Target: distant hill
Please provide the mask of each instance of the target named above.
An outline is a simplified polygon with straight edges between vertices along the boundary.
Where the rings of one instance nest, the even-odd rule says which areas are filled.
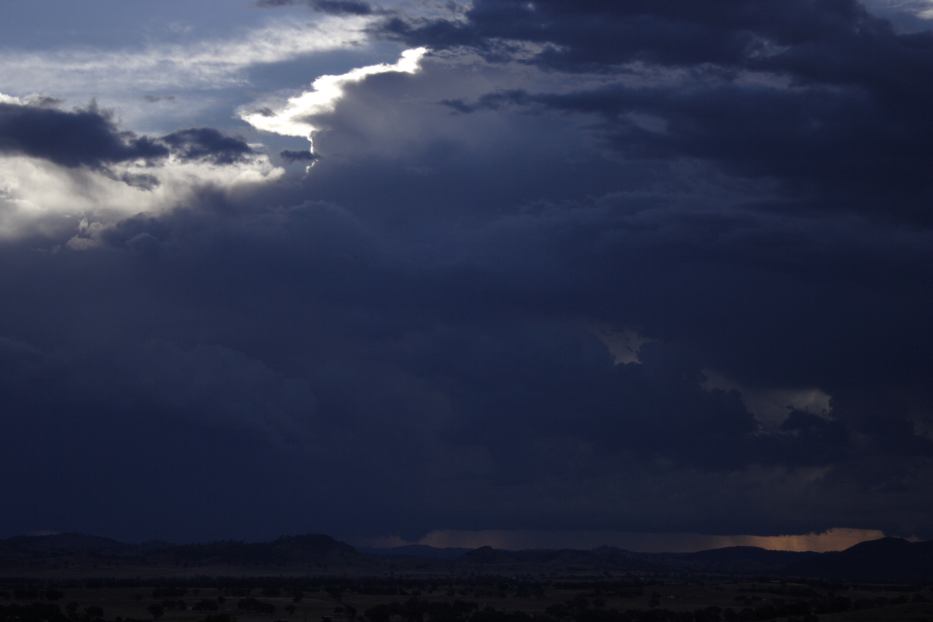
[[[156,560],[193,565],[234,565],[253,566],[258,565],[287,566],[349,564],[363,560],[364,556],[351,546],[325,535],[309,535],[282,537],[271,542],[250,543],[235,541],[229,541],[200,544],[170,546],[150,553],[146,556]]]
[[[76,572],[111,572],[124,568],[135,573],[160,572],[173,568],[195,571],[250,573],[270,570],[303,573],[355,572],[376,574],[412,572],[514,574],[635,574],[650,575],[679,574],[792,577],[871,582],[916,582],[933,580],[933,542],[916,543],[890,538],[861,543],[844,551],[828,553],[804,553],[776,551],[750,547],[733,547],[690,553],[639,553],[611,547],[593,549],[507,550],[485,547],[469,550],[414,546],[360,551],[327,535],[313,534],[283,537],[267,542],[226,541],[180,545],[158,542],[128,544],[107,538],[75,534],[32,535],[0,540],[0,575],[15,576],[17,572],[54,571],[66,568]]]
[[[826,553],[778,551],[752,547],[733,547],[677,554],[638,553],[607,547],[588,551],[566,550],[538,550],[508,551],[485,547],[468,552],[460,558],[462,562],[483,567],[513,570],[586,568],[602,571],[657,573],[704,573],[711,574],[808,577],[812,578],[884,582],[919,581],[933,580],[933,542],[914,543],[904,540],[888,538],[859,544],[844,551]]]
[[[688,568],[708,572],[732,574],[751,574],[772,575],[780,573],[790,565],[801,562],[819,554],[810,552],[799,552],[779,551],[747,546],[737,546],[703,551],[675,556],[678,560]]]
[[[0,562],[24,562],[63,557],[99,557],[122,556],[132,551],[132,546],[108,538],[70,533],[61,534],[33,535],[18,536],[0,541]]]
[[[20,536],[0,541],[0,568],[55,566],[63,565],[72,567],[91,563],[95,565],[174,566],[222,566],[245,567],[265,566],[294,567],[347,566],[366,562],[366,558],[351,546],[325,535],[316,534],[284,537],[270,542],[251,543],[235,541],[224,541],[201,544],[179,545],[157,542],[138,544],[125,544],[112,539],[76,534],[55,534],[57,535]]]
[[[819,554],[786,567],[787,574],[809,577],[846,580],[875,581],[926,581],[933,580],[933,542],[915,542],[894,538],[886,538],[861,543],[841,552]]]
[[[461,558],[472,550],[467,548],[441,548],[423,545],[407,545],[403,546],[386,548],[367,548],[359,549],[362,553],[378,557],[397,558],[413,558],[435,560],[453,560]]]
[[[484,566],[534,566],[556,568],[576,567],[607,571],[656,573],[671,572],[695,572],[729,574],[750,574],[773,575],[779,574],[791,564],[800,562],[817,554],[776,551],[752,547],[734,547],[710,550],[694,553],[639,553],[611,547],[602,547],[587,551],[563,549],[559,550],[533,550],[511,551],[482,547],[469,552],[461,557],[462,562]]]
[[[460,558],[464,563],[485,566],[518,566],[531,568],[536,567],[553,570],[573,568],[623,572],[655,572],[665,570],[665,566],[650,555],[635,553],[611,547],[605,547],[589,550],[561,549],[540,549],[511,551],[492,548],[487,546],[476,549],[465,554]]]

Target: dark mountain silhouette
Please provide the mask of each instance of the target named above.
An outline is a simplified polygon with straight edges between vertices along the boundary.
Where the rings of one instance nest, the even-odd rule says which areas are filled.
[[[325,535],[304,535],[283,537],[271,542],[251,543],[235,541],[229,541],[200,544],[172,546],[152,552],[151,556],[163,561],[193,565],[262,565],[285,566],[293,565],[348,564],[359,561],[364,557],[351,546]]]
[[[433,560],[452,560],[461,558],[472,550],[467,548],[441,548],[424,545],[407,545],[403,546],[386,548],[364,548],[359,550],[366,554],[378,557],[395,558],[413,558]]]
[[[482,547],[465,554],[460,558],[462,562],[483,566],[504,566],[574,567],[627,572],[702,572],[706,573],[778,575],[792,564],[800,562],[818,554],[767,550],[753,547],[733,547],[709,550],[693,553],[638,553],[612,547],[602,547],[591,550],[533,550],[511,551]]]
[[[675,556],[673,561],[679,562],[687,568],[707,572],[734,574],[778,574],[792,564],[801,562],[819,554],[811,552],[802,552],[780,551],[744,546],[736,546],[709,550]]]
[[[751,547],[734,547],[690,553],[638,553],[612,547],[583,550],[564,549],[542,550],[507,550],[484,547],[471,550],[412,546],[362,552],[329,536],[316,534],[282,537],[269,542],[224,541],[201,544],[177,545],[159,542],[128,544],[105,538],[75,534],[33,535],[0,540],[0,573],[14,577],[18,571],[68,569],[88,572],[126,568],[136,572],[161,572],[167,568],[206,569],[217,572],[275,568],[291,572],[338,572],[351,569],[365,573],[424,571],[437,572],[559,574],[585,573],[700,574],[813,578],[873,582],[908,582],[933,580],[933,542],[913,542],[891,538],[865,542],[838,553],[804,553],[775,551]]]
[[[288,567],[338,565],[354,565],[366,559],[351,546],[325,535],[307,535],[283,537],[271,542],[250,543],[235,541],[224,541],[201,544],[179,545],[157,542],[138,544],[125,544],[112,539],[76,534],[58,534],[35,536],[20,536],[0,541],[0,567],[74,565],[89,562],[116,565],[164,566],[169,565],[194,566],[237,566],[250,567],[259,565]]]
[[[886,538],[861,543],[841,552],[820,554],[793,564],[787,567],[786,574],[812,577],[846,580],[875,581],[925,581],[933,579],[933,541],[916,543],[896,538]]]
[[[0,541],[0,561],[26,561],[60,557],[97,557],[122,556],[132,552],[134,547],[109,538],[70,533],[30,535],[18,536]]]
[[[511,569],[585,568],[629,572],[688,572],[735,575],[792,576],[828,579],[875,581],[917,581],[933,579],[933,542],[912,543],[905,540],[887,538],[862,543],[844,551],[827,553],[778,551],[752,547],[731,547],[690,553],[672,554],[636,553],[608,547],[588,551],[556,550],[508,551],[485,547],[468,552],[460,558],[462,562],[484,567]]]
[[[635,553],[621,549],[610,547],[602,547],[590,550],[558,549],[541,549],[509,551],[486,546],[468,552],[460,558],[462,562],[482,566],[508,566],[535,567],[555,569],[582,568],[597,570],[607,570],[637,572],[651,572],[664,570],[665,566],[651,555]]]

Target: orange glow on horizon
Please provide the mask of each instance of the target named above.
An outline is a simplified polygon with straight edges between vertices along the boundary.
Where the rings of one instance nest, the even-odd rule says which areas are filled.
[[[544,549],[551,548],[590,549],[602,546],[612,546],[638,552],[690,552],[739,546],[755,547],[773,550],[801,552],[805,551],[824,552],[843,550],[862,542],[883,538],[887,535],[881,530],[843,528],[835,528],[822,532],[766,536],[756,535],[719,535],[680,533],[586,532],[563,532],[492,530],[469,531],[459,530],[435,530],[416,540],[408,540],[395,536],[369,541],[370,546],[387,547],[422,545],[440,548],[476,548],[487,546],[502,549]]]

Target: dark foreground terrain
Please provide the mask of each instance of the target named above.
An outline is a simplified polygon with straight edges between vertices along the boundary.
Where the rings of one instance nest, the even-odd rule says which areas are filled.
[[[689,580],[533,579],[510,577],[461,577],[456,579],[350,578],[268,578],[257,579],[111,580],[9,581],[0,586],[0,619],[4,622],[403,622],[714,622],[770,620],[793,621],[933,621],[933,592],[928,585],[892,586],[770,580]]]
[[[0,540],[0,592],[0,622],[720,622],[765,620],[792,621],[933,621],[933,565],[930,544],[888,539],[865,543],[838,553],[789,553],[750,548],[732,548],[686,554],[640,554],[617,549],[531,551],[410,549],[361,551],[326,536],[314,535],[283,538],[263,543],[221,542],[200,545],[126,544],[103,538],[67,534]]]
[[[360,550],[323,534],[284,537],[268,542],[227,541],[180,545],[158,542],[131,544],[105,538],[75,534],[58,534],[42,536],[23,536],[0,540],[0,577],[32,577],[49,579],[100,577],[299,576],[371,576],[452,577],[490,575],[498,576],[635,578],[707,577],[799,579],[872,583],[933,583],[933,542],[913,542],[890,538],[861,543],[844,551],[828,553],[783,552],[750,547],[734,547],[690,553],[638,553],[608,546],[590,550],[501,550],[488,547],[467,550],[412,547]]]

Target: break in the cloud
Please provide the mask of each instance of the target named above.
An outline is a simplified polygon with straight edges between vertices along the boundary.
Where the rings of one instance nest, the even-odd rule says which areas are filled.
[[[7,49],[0,51],[0,84],[14,86],[17,94],[50,93],[83,99],[102,94],[120,94],[132,89],[138,93],[191,89],[210,89],[243,85],[245,81],[244,70],[259,65],[281,63],[312,54],[358,47],[368,41],[366,30],[373,18],[359,15],[322,16],[314,20],[274,20],[262,26],[246,29],[238,36],[180,43],[158,42],[133,48],[99,50],[83,48],[44,51]]]
[[[309,153],[314,156],[313,134],[319,129],[314,125],[313,117],[333,112],[337,104],[344,95],[347,86],[360,82],[372,76],[388,73],[398,73],[413,74],[419,70],[421,60],[428,51],[426,47],[421,47],[403,51],[397,63],[392,64],[384,63],[356,68],[340,75],[326,75],[316,78],[311,85],[311,90],[290,98],[282,105],[274,105],[260,104],[261,109],[256,112],[256,105],[240,113],[242,119],[259,130],[285,136],[306,138],[310,142]]]
[[[882,14],[891,16],[895,18],[905,15],[915,17],[921,20],[933,20],[933,3],[929,0],[870,0],[867,4],[872,7],[878,9]],[[916,28],[920,26],[919,24],[911,24]]]

